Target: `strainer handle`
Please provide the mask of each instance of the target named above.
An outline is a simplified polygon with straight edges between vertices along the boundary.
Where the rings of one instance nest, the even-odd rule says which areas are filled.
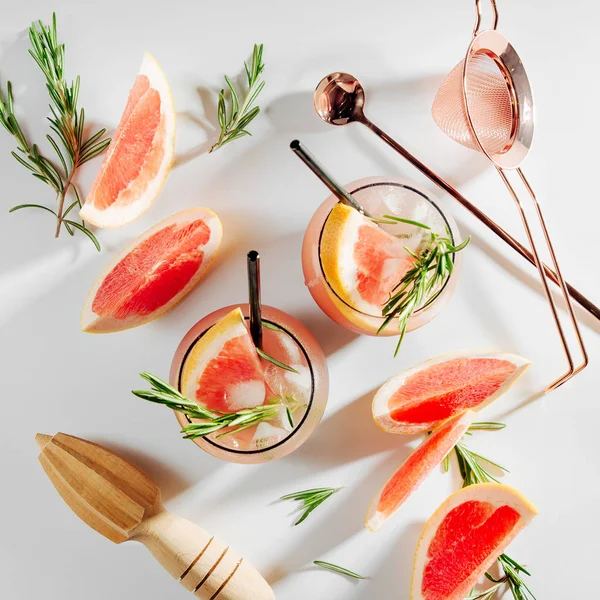
[[[480,32],[482,17],[481,4],[481,0],[475,0],[477,17],[473,32],[473,37],[477,36]],[[492,7],[493,15],[493,24],[492,29],[496,30],[498,26],[499,17],[497,8],[496,4],[496,0],[489,0]]]

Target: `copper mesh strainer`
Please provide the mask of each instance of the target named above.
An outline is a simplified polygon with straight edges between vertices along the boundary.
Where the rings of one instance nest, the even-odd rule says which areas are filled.
[[[449,74],[434,99],[432,110],[434,120],[449,137],[467,147],[484,153],[492,162],[517,205],[544,289],[569,365],[567,372],[546,388],[554,390],[588,365],[588,357],[566,287],[538,201],[520,166],[529,152],[533,137],[534,121],[533,100],[530,84],[519,56],[506,38],[496,31],[498,16],[495,0],[491,0],[494,20],[493,29],[480,31],[481,19],[480,0],[476,0],[477,19],[472,40],[465,57]],[[506,170],[516,170],[527,193],[532,199],[558,279],[568,313],[574,329],[582,356],[582,362],[576,366],[557,310],[528,220],[519,196],[507,177]]]

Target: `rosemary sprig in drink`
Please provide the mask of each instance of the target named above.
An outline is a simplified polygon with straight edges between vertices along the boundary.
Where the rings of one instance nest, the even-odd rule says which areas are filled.
[[[442,236],[433,232],[427,225],[415,221],[389,215],[384,215],[382,219],[375,220],[383,224],[406,223],[426,230],[428,237],[417,254],[405,246],[406,251],[413,257],[414,263],[397,285],[393,289],[387,302],[382,309],[383,322],[377,333],[383,331],[392,320],[397,319],[400,334],[394,356],[398,353],[404,338],[409,319],[417,309],[434,301],[441,292],[444,284],[453,272],[453,254],[461,251],[470,243],[470,237],[466,238],[461,244],[455,246],[449,236]]]
[[[368,577],[363,576],[349,570],[345,568],[328,562],[315,560],[313,564],[322,568],[344,575],[355,579],[364,580],[368,579]]]
[[[535,600],[535,597],[521,576],[523,574],[530,576],[529,572],[521,565],[504,553],[497,558],[504,575],[497,579],[486,572],[486,577],[495,584],[487,590],[480,592],[472,592],[467,600],[491,600],[495,593],[505,586],[510,590],[515,600]],[[456,455],[464,487],[475,484],[482,483],[499,482],[489,471],[484,463],[494,466],[505,472],[509,471],[491,460],[471,451],[464,443],[458,442],[454,448],[454,454]],[[474,430],[497,430],[502,429],[506,426],[502,423],[490,422],[483,423],[473,423],[467,433]],[[444,466],[446,473],[449,468],[449,458],[444,459]]]
[[[219,436],[226,435],[246,429],[262,421],[266,421],[279,417],[281,406],[285,410],[292,425],[291,414],[298,406],[292,405],[290,398],[276,397],[271,399],[270,403],[230,413],[209,410],[186,397],[171,385],[146,371],[139,375],[151,384],[151,390],[132,390],[133,395],[148,401],[164,405],[193,419],[202,419],[201,423],[191,423],[181,430],[184,435],[184,439],[192,439],[204,437],[212,433],[226,429],[228,429]]]
[[[304,521],[311,513],[314,510],[334,494],[342,489],[341,487],[337,488],[316,488],[290,494],[281,497],[280,500],[290,500],[303,502],[299,509],[305,511],[294,525],[298,525]]]
[[[76,229],[87,235],[99,251],[100,246],[94,234],[86,227],[85,222],[67,218],[74,208],[81,208],[81,198],[74,179],[77,169],[85,163],[103,152],[111,141],[104,138],[105,128],[84,139],[85,115],[84,110],[77,107],[80,85],[80,77],[68,84],[64,75],[65,45],[59,44],[57,36],[56,15],[53,14],[51,26],[45,26],[41,20],[32,24],[29,30],[31,48],[29,52],[45,76],[47,89],[51,102],[50,106],[51,114],[48,118],[53,134],[45,135],[60,162],[58,166],[42,154],[38,146],[30,143],[16,117],[11,83],[7,82],[5,99],[0,92],[0,122],[14,138],[17,144],[17,152],[11,152],[16,160],[30,171],[33,176],[50,186],[56,195],[58,206],[56,211],[44,205],[30,203],[14,206],[10,212],[26,208],[38,208],[53,214],[56,219],[55,237],[59,236],[63,224],[71,236]],[[74,198],[70,205],[64,206],[71,191]]]
[[[221,90],[219,94],[217,115],[221,131],[218,141],[210,148],[210,152],[217,150],[226,144],[239,138],[251,134],[246,128],[249,124],[260,112],[260,108],[253,105],[265,85],[262,75],[265,66],[262,61],[263,49],[263,44],[255,45],[250,66],[244,62],[248,88],[244,97],[241,101],[230,78],[226,74],[224,77],[230,93],[228,111],[226,105],[225,90]]]

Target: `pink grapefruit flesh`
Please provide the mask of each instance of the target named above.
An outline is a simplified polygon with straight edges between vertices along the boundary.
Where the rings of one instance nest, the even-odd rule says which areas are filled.
[[[132,221],[148,208],[156,196],[169,171],[173,156],[175,129],[175,116],[168,84],[159,66],[150,55],[146,54],[140,71],[130,92],[125,109],[91,190],[81,211],[82,218],[100,227],[120,227]]]
[[[438,429],[433,432],[405,461],[389,480],[385,484],[380,492],[374,499],[368,511],[365,525],[372,531],[379,529],[404,503],[408,498],[443,460],[461,438],[473,421],[476,412],[469,410],[449,420]]]
[[[428,431],[437,427],[446,420],[468,409],[479,410],[508,390],[529,365],[528,361],[518,356],[504,353],[491,353],[476,355],[463,354],[443,356],[421,364],[389,380],[376,394],[373,404],[373,413],[376,423],[387,431],[398,433],[414,433]]]
[[[508,486],[492,483],[473,485],[456,492],[441,505],[426,525],[416,550],[411,591],[411,600],[464,600],[480,577],[484,574],[522,528],[526,526],[537,513],[536,509],[520,494]]]
[[[185,210],[170,217],[144,233],[118,255],[96,281],[86,301],[82,315],[82,329],[87,332],[102,333],[117,331],[143,324],[163,314],[186,295],[200,280],[206,271],[219,245],[222,233],[220,221],[212,211],[203,208]]]
[[[211,410],[226,412],[231,412],[260,405],[266,401],[268,391],[260,359],[246,325],[241,311],[238,307],[218,321],[199,338],[186,358],[183,368],[180,387],[183,394]]]
[[[338,298],[350,306],[364,314],[381,317],[383,305],[388,301],[390,292],[400,281],[412,264],[412,259],[405,249],[402,241],[379,227],[369,219],[354,209],[342,204],[336,204],[331,211],[324,226],[320,243],[320,259],[326,279]]]

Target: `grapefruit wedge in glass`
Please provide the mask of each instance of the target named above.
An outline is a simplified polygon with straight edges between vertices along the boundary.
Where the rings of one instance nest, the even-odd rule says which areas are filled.
[[[415,554],[410,599],[415,600],[462,600],[467,597],[478,580],[492,565],[513,539],[537,514],[536,508],[518,492],[509,486],[493,483],[482,483],[463,488],[452,495],[437,509],[424,528]]]
[[[366,517],[365,524],[370,531],[377,531],[402,505],[449,453],[465,433],[473,421],[475,414],[473,410],[469,410],[449,420],[429,436],[405,461],[383,487],[373,500]]]
[[[244,317],[240,308],[236,308],[211,327],[197,342],[186,359],[181,378],[180,388],[183,395],[214,411],[233,412],[261,405],[265,402],[267,391],[262,366],[254,344],[245,323]]]
[[[321,261],[324,274],[336,295],[347,305],[367,315],[381,317],[383,307],[389,299],[390,293],[412,265],[413,260],[404,247],[405,243],[380,227],[356,210],[339,202],[333,208],[325,224],[321,240]]]
[[[477,354],[460,353],[438,357],[422,363],[390,379],[379,389],[374,398],[372,408],[374,420],[383,430],[391,433],[410,434],[433,430],[446,420],[468,409],[478,411],[506,392],[530,365],[529,361],[519,356],[506,353],[481,353]]]
[[[174,154],[175,132],[175,113],[169,85],[161,68],[152,56],[146,52],[140,71],[130,92],[125,109],[93,185],[80,212],[82,220],[103,228],[115,228],[123,226],[136,219],[151,205],[168,175]]]
[[[97,279],[89,293],[83,308],[81,319],[81,330],[92,333],[109,333],[134,327],[153,320],[170,309],[188,293],[203,277],[210,265],[219,247],[222,235],[222,225],[217,215],[207,208],[194,208],[179,212],[164,220],[142,234],[117,255]]]

